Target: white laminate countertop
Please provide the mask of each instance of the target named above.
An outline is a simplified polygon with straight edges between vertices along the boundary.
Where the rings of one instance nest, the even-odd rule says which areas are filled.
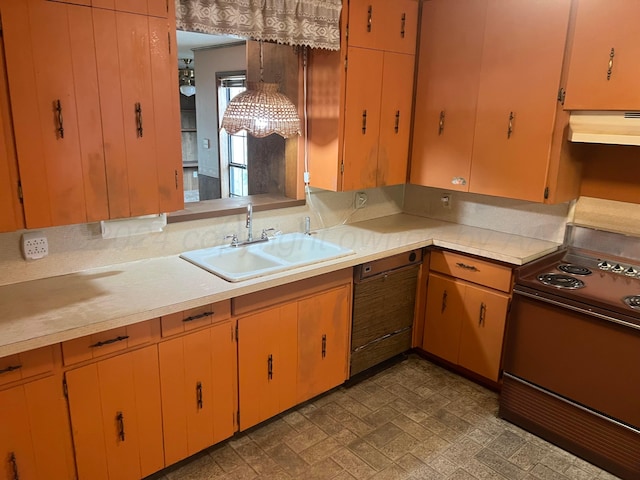
[[[314,233],[320,238],[352,249],[355,254],[237,283],[230,283],[174,255],[96,268],[66,275],[8,285],[0,287],[0,357],[130,324],[322,274],[425,246],[433,245],[517,265],[521,265],[557,250],[561,244],[404,214],[398,214],[357,223],[329,228]]]

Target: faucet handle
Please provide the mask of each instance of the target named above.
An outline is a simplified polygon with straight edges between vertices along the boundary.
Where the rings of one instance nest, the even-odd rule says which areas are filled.
[[[262,229],[261,238],[262,239],[267,241],[270,237],[269,233],[273,232],[271,236],[272,237],[276,236],[282,233],[281,231],[277,230],[274,228],[264,228],[266,229]]]
[[[239,243],[237,234],[233,233],[235,234],[230,234],[225,236],[224,238],[225,240],[230,238],[231,240],[230,246],[238,246]]]

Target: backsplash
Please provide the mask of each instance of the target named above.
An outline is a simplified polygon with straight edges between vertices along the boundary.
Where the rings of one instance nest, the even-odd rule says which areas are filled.
[[[21,256],[20,241],[22,231],[0,234],[0,285],[8,284],[65,274],[108,265],[140,260],[152,257],[175,255],[185,251],[223,244],[225,235],[235,233],[242,239],[246,236],[245,215],[233,215],[224,217],[168,224],[162,232],[103,240],[99,223],[95,223],[40,229],[47,237],[50,255],[40,260],[26,261]],[[254,234],[265,228],[274,228],[285,233],[304,231],[304,216],[310,216],[312,230],[330,227],[344,223],[350,223],[401,212],[404,189],[403,185],[367,190],[367,201],[364,209],[354,210],[354,192],[339,193],[313,190],[308,196],[306,206],[254,212],[253,227]]]
[[[326,228],[404,212],[425,217],[561,243],[566,223],[573,220],[573,202],[552,206],[521,201],[454,192],[412,185],[394,186],[365,190],[366,200],[364,208],[354,209],[354,192],[338,193],[311,189],[305,206],[254,212],[253,234],[264,228],[274,228],[285,233],[304,230],[304,216],[310,216],[312,230]],[[108,265],[141,260],[152,257],[175,255],[181,252],[225,243],[224,236],[236,232],[241,239],[246,235],[244,214],[224,217],[168,224],[163,232],[109,239],[102,239],[99,223],[41,229],[48,239],[49,255],[41,260],[23,261],[20,250],[20,238],[23,231],[0,234],[0,285],[60,275]],[[585,214],[597,198],[578,203],[581,218],[601,218],[592,212],[591,217]],[[450,207],[444,207],[440,199],[443,193],[450,195]],[[608,203],[603,214],[610,217]]]
[[[573,218],[573,202],[554,205],[547,205],[517,200],[460,192],[456,192],[407,184],[404,201],[404,212],[446,221],[549,241],[563,243],[565,224]],[[449,207],[444,206],[442,199],[443,195],[449,195]]]

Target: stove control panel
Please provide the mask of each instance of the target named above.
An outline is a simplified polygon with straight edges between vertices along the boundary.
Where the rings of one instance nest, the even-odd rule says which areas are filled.
[[[640,267],[629,265],[625,265],[618,263],[605,260],[601,260],[596,264],[600,270],[610,271],[614,273],[621,274],[631,277],[640,277]]]

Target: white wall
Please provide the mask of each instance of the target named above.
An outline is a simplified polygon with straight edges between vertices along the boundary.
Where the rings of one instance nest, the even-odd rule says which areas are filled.
[[[218,151],[218,115],[216,87],[216,73],[220,72],[246,70],[246,48],[244,44],[227,47],[221,47],[198,50],[194,50],[194,68],[196,80],[196,112],[198,147],[198,173],[220,179]],[[203,139],[209,139],[209,149],[203,146]]]

